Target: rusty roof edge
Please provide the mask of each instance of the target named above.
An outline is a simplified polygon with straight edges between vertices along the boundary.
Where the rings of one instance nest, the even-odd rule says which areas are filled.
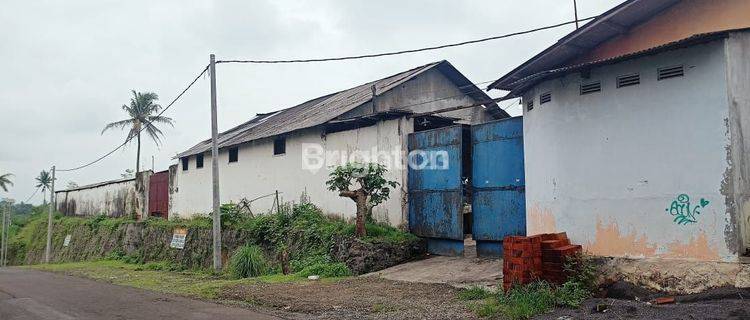
[[[590,21],[579,28],[571,32],[541,52],[526,61],[490,84],[486,89],[488,91],[493,89],[504,90],[510,90],[507,84],[519,80],[517,74],[541,58],[551,53],[555,50],[575,40],[580,36],[592,30],[592,28],[605,24],[611,18],[634,5],[643,3],[650,5],[653,4],[640,0],[629,0],[601,14],[591,21]],[[677,3],[680,0],[665,0],[664,3],[668,3],[667,8]],[[648,17],[642,17],[641,21],[652,17],[665,9],[658,10]],[[512,81],[508,81],[513,77],[517,78]],[[608,40],[608,38],[601,42]]]
[[[448,60],[442,60],[433,62],[416,67],[362,84],[346,89],[311,99],[291,107],[268,113],[272,115],[265,118],[280,114],[286,111],[300,107],[315,100],[327,98],[348,91],[364,86],[371,85],[378,82],[406,73],[404,76],[405,80],[394,81],[388,84],[385,89],[380,92],[385,92],[392,89],[397,86],[414,78],[429,70],[445,63],[449,64]],[[210,138],[198,143],[192,147],[172,157],[172,159],[177,159],[201,153],[210,150],[210,146],[202,146],[210,141]],[[345,110],[332,116],[322,123],[305,127],[297,128],[280,134],[285,134],[322,125],[340,115],[359,106],[371,101],[371,98],[363,102],[352,106]],[[271,135],[258,137],[249,140],[239,141],[229,144],[224,144],[220,143],[219,150],[261,139],[263,139],[278,135],[277,133]],[[233,130],[236,130],[252,121],[252,120],[245,122],[219,134],[219,140],[224,134]],[[238,132],[238,135],[244,132]]]
[[[574,72],[582,69],[617,63],[622,61],[672,50],[684,48],[690,45],[704,43],[727,37],[730,33],[735,32],[748,31],[750,28],[741,28],[737,29],[725,30],[692,35],[692,36],[646,49],[617,56],[559,68],[541,71],[507,84],[513,88],[504,98],[515,98],[520,96],[519,92],[536,84],[542,81],[547,80],[549,75],[566,74]]]

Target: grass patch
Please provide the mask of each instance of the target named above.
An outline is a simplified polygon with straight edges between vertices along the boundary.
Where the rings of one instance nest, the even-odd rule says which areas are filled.
[[[484,287],[477,286],[473,286],[463,290],[459,292],[458,296],[459,300],[467,301],[476,300],[481,300],[493,297],[495,293],[488,289]]]
[[[502,316],[509,319],[529,319],[537,315],[549,312],[555,307],[578,308],[585,299],[590,297],[591,293],[582,284],[570,281],[561,286],[555,286],[543,281],[539,281],[526,285],[513,287],[506,293],[494,293],[484,288],[474,287],[463,290],[458,295],[459,300],[472,301],[471,307],[479,317],[493,317]]]
[[[208,299],[218,299],[222,290],[227,287],[245,284],[270,283],[287,283],[309,281],[297,275],[271,275],[254,278],[238,279],[232,279],[222,275],[215,275],[205,272],[174,272],[148,269],[148,264],[144,265],[130,264],[116,260],[103,260],[101,261],[37,265],[24,267],[38,270],[56,272],[93,279],[119,285],[127,286],[190,297]]]
[[[343,263],[318,263],[306,267],[301,270],[298,274],[303,277],[307,277],[313,275],[317,275],[323,278],[330,278],[351,276],[351,272],[347,265]]]

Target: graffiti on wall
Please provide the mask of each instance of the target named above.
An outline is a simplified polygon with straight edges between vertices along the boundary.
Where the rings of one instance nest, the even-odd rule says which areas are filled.
[[[670,205],[666,210],[670,215],[674,217],[673,221],[679,225],[685,225],[695,223],[697,222],[697,217],[701,214],[701,210],[710,204],[708,200],[701,198],[697,204],[691,205],[690,199],[687,194],[680,194]]]

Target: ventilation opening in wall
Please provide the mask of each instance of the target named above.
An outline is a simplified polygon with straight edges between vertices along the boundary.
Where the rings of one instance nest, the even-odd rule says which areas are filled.
[[[551,93],[549,92],[547,92],[540,95],[540,105],[546,103],[551,102]]]
[[[658,69],[658,80],[662,80],[677,77],[683,77],[684,75],[684,66],[680,65],[676,66],[661,68]]]
[[[617,88],[632,86],[640,84],[640,75],[638,74],[633,74],[629,75],[625,75],[617,77]]]
[[[527,111],[531,111],[534,107],[534,103],[533,99],[531,99],[526,102],[526,107]]]
[[[580,94],[583,95],[599,92],[601,91],[601,82],[597,81],[598,82],[593,82],[580,85]]]

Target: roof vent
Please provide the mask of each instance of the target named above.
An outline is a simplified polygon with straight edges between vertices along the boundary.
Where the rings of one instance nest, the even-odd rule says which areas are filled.
[[[684,66],[680,65],[676,66],[661,68],[658,69],[658,80],[662,80],[677,77],[683,77],[684,75]]]
[[[526,104],[527,111],[531,111],[532,110],[534,106],[534,102],[533,99],[531,99],[527,101]]]
[[[633,74],[629,75],[625,75],[617,77],[617,88],[632,86],[640,84],[640,75],[638,74]]]
[[[540,105],[546,103],[551,102],[551,93],[549,92],[547,92],[540,95]]]
[[[601,91],[601,81],[596,81],[598,82],[594,82],[580,85],[580,95],[584,95],[599,92]]]

